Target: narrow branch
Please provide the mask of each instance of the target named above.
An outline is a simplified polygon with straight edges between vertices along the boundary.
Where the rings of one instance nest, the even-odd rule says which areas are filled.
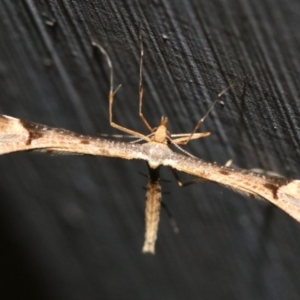
[[[37,149],[46,152],[73,153],[113,157],[131,160],[132,159],[139,159],[147,161],[150,167],[155,168],[161,165],[168,166],[175,169],[200,178],[212,181],[227,187],[245,195],[259,199],[265,199],[276,205],[298,221],[300,223],[300,181],[296,180],[273,176],[267,176],[247,170],[237,169],[206,162],[202,160],[190,157],[174,152],[166,145],[161,143],[151,142],[140,144],[136,144],[121,142],[100,138],[91,137],[74,133],[63,129],[57,129],[42,125],[5,116],[0,116],[0,154]]]

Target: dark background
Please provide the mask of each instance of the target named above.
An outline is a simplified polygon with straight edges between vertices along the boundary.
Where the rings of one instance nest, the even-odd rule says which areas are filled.
[[[109,125],[107,95],[109,87],[107,63],[92,47],[90,41],[95,40],[105,47],[112,59],[115,72],[115,85],[122,83],[115,102],[115,119],[117,123],[146,134],[146,130],[138,116],[139,22],[142,26],[145,54],[144,78],[145,84],[144,114],[153,127],[158,124],[161,115],[169,116],[171,132],[190,132],[198,119],[204,115],[215,96],[237,78],[240,82],[234,90],[227,93],[201,127],[201,131],[212,131],[212,136],[191,143],[186,149],[198,157],[223,164],[233,158],[233,165],[246,169],[257,168],[273,171],[292,178],[300,178],[300,97],[299,93],[300,57],[300,2],[296,0],[169,1],[33,0],[14,1],[2,0],[0,4],[0,113],[55,127],[61,127],[88,135],[119,134]],[[169,169],[163,169],[161,176],[172,183],[163,182],[163,200],[171,211],[180,229],[179,235],[174,233],[166,212],[162,211],[155,257],[141,253],[144,235],[144,207],[146,178],[138,172],[147,173],[146,162],[82,156],[52,156],[44,154],[24,152],[0,156],[0,247],[1,299],[300,299],[300,225],[283,212],[267,203],[253,201],[212,183],[205,183],[179,188]]]

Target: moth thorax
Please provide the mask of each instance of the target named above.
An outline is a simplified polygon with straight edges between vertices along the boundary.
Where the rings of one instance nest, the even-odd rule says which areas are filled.
[[[158,143],[165,143],[166,145],[167,141],[167,129],[164,125],[160,125],[156,130],[153,137],[153,141],[157,142]]]

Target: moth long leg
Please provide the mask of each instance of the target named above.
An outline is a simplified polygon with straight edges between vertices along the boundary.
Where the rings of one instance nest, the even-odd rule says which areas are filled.
[[[161,206],[165,211],[168,217],[173,230],[175,234],[179,233],[179,228],[176,222],[174,217],[173,216],[173,215],[164,201],[161,201]]]
[[[177,182],[180,187],[183,187],[197,183],[204,182],[202,181],[206,181],[206,179],[202,178],[196,178],[191,180],[187,182],[182,182],[177,171],[175,169],[171,168],[171,170]]]
[[[216,104],[220,97],[230,89],[234,87],[236,85],[237,81],[237,80],[232,83],[226,88],[218,94],[217,99],[212,103],[210,107],[206,113],[197,123],[189,137],[189,138],[186,139],[186,141],[182,141],[181,143],[182,145],[186,145],[192,138],[193,136],[199,128],[203,123],[206,118],[210,113]]]
[[[150,132],[152,132],[152,128],[144,116],[142,111],[143,97],[144,92],[143,83],[143,78],[142,74],[143,68],[143,60],[144,52],[142,39],[141,28],[140,29],[139,37],[140,39],[140,47],[141,51],[140,56],[140,62],[139,81],[139,115],[142,121]]]
[[[98,49],[103,53],[106,58],[108,66],[110,70],[110,81],[109,102],[109,117],[110,125],[115,128],[122,131],[140,138],[147,141],[151,140],[146,136],[140,133],[122,126],[118,124],[113,121],[113,106],[114,96],[116,92],[120,86],[115,90],[114,91],[113,82],[113,68],[111,60],[108,54],[102,46],[95,42],[92,42],[92,45]]]

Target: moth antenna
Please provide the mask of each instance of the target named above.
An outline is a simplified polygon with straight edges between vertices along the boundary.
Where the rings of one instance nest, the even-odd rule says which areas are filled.
[[[109,121],[111,126],[119,130],[135,136],[145,140],[150,141],[146,136],[140,133],[122,126],[118,124],[113,121],[113,106],[114,96],[120,87],[120,84],[114,92],[113,83],[113,78],[114,80],[113,73],[113,69],[112,62],[108,54],[104,48],[99,44],[93,41],[92,46],[96,47],[105,56],[110,72],[110,86],[108,99],[109,101]]]

